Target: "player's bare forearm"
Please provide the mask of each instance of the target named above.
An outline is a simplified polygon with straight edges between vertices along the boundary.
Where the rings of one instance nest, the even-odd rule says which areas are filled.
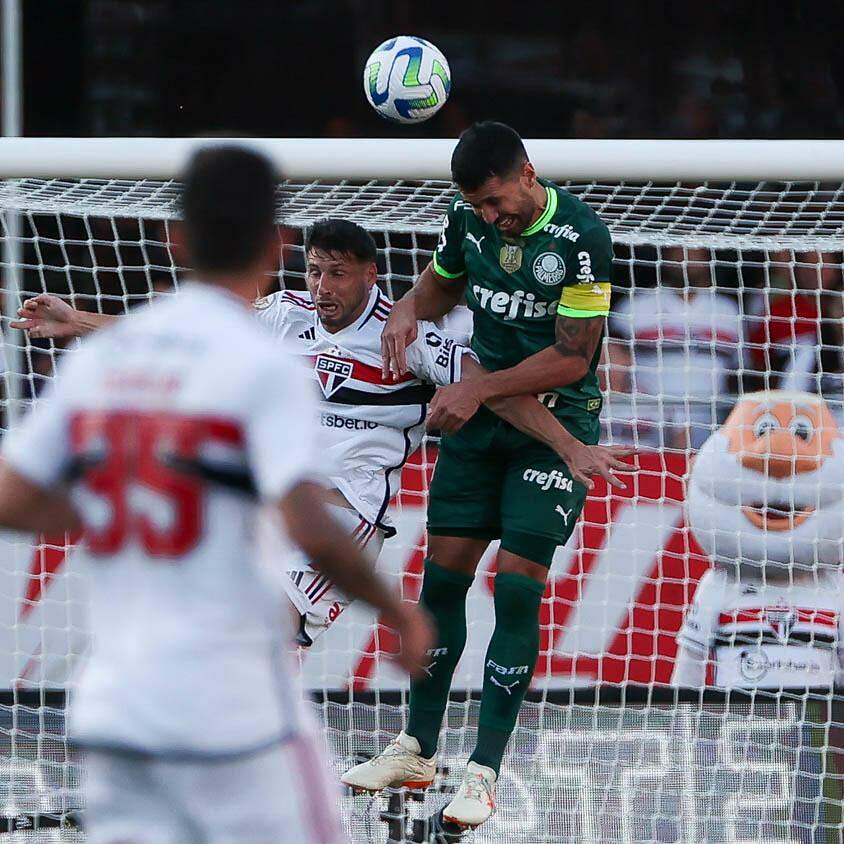
[[[0,525],[9,529],[37,533],[57,533],[75,531],[81,527],[80,519],[68,496],[61,492],[48,491],[34,484],[5,463],[0,463]]]
[[[556,452],[566,464],[574,479],[590,489],[594,488],[593,475],[600,475],[609,485],[623,490],[625,486],[613,473],[636,471],[624,459],[636,453],[635,449],[624,446],[586,445],[571,434],[535,396],[515,396],[490,400],[485,403],[487,407],[514,427]],[[469,355],[464,355],[462,368],[464,381],[469,382],[484,375],[487,371]],[[453,430],[460,426],[460,420],[441,414],[444,430]]]
[[[84,336],[101,328],[119,317],[76,310],[61,298],[52,294],[42,293],[25,300],[18,312],[18,320],[11,322],[11,327],[25,331],[35,338],[47,338],[58,339]]]
[[[437,275],[429,265],[421,274],[413,288],[400,300],[393,307],[382,334],[382,373],[385,378],[389,376],[398,377],[407,372],[406,348],[417,338],[419,320],[435,320],[441,318],[459,303],[465,286],[465,277],[450,280]]]
[[[575,383],[585,376],[601,339],[605,317],[576,318],[559,316],[556,322],[556,339],[554,345],[529,357],[514,367],[489,373],[477,381],[478,396],[484,404],[491,399],[528,394],[537,394]]]
[[[466,282],[465,276],[454,279],[447,279],[439,275],[430,263],[421,274],[412,288],[401,301],[407,300],[412,306],[415,320],[429,320],[433,321],[441,318],[453,309],[461,300]]]
[[[401,612],[401,602],[374,571],[350,536],[333,518],[324,505],[324,494],[320,487],[312,483],[299,483],[282,501],[280,507],[291,538],[302,548],[314,567],[330,578],[348,597],[362,600],[385,615],[389,623],[396,619]]]
[[[544,405],[533,394],[500,398],[491,398],[484,404],[497,415],[522,432],[557,451],[577,442],[575,438],[561,425]],[[463,381],[472,381],[489,373],[469,355],[464,355],[462,363]]]

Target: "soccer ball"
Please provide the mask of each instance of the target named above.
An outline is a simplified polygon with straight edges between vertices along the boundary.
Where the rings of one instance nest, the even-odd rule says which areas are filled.
[[[363,80],[366,97],[375,110],[383,117],[401,123],[417,123],[426,120],[436,113],[446,102],[451,88],[450,70],[446,59],[439,49],[424,39],[412,36],[397,36],[386,41],[377,47],[366,62]]]

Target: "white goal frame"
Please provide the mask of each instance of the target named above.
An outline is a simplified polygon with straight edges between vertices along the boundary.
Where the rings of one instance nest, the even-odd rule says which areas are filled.
[[[813,768],[801,769],[799,753],[812,751],[801,730],[823,736],[823,751],[840,749],[827,724],[844,725],[843,690],[824,689],[806,700],[764,691],[713,696],[713,689],[675,691],[658,679],[590,680],[575,667],[576,658],[609,655],[625,664],[669,661],[655,646],[664,631],[655,615],[652,627],[628,628],[653,638],[653,652],[612,655],[607,634],[626,636],[613,615],[635,605],[644,583],[691,582],[690,571],[650,574],[655,560],[684,554],[668,550],[669,539],[688,528],[677,519],[678,493],[665,490],[687,471],[685,460],[694,447],[651,447],[653,460],[639,473],[652,479],[594,525],[607,536],[600,561],[582,575],[583,587],[573,598],[551,589],[550,600],[572,604],[571,616],[542,625],[574,636],[543,647],[547,675],[530,692],[498,787],[502,811],[475,835],[479,844],[505,838],[518,844],[561,840],[543,830],[564,821],[592,840],[618,820],[625,835],[636,838],[652,816],[636,818],[635,806],[648,806],[653,793],[666,793],[652,815],[675,824],[689,843],[704,840],[710,821],[735,829],[756,825],[756,808],[771,829],[791,823],[814,836],[827,816],[810,812],[815,791],[798,792],[812,776],[825,785],[825,757],[817,750]],[[170,250],[167,225],[178,213],[175,181],[194,150],[208,145],[241,144],[267,153],[286,180],[278,221],[301,230],[323,215],[348,216],[373,231],[386,266],[385,285],[406,284],[425,266],[452,193],[449,163],[457,139],[270,139],[214,138],[0,138],[0,239],[35,253],[33,241],[120,245],[119,232],[52,235],[48,217],[85,218],[148,218],[160,224],[164,235],[131,238]],[[539,174],[569,187],[607,222],[616,246],[616,267],[628,273],[627,285],[646,287],[657,278],[656,266],[689,264],[693,248],[709,249],[713,280],[717,263],[756,268],[784,262],[791,280],[801,252],[835,250],[844,266],[844,141],[525,139],[526,149]],[[318,705],[340,765],[378,751],[401,725],[406,696],[387,666],[381,683],[380,653],[389,649],[373,637],[371,653],[349,634],[346,649],[332,645],[307,656],[312,660],[331,650],[368,658],[376,666],[360,689],[325,685]],[[391,798],[388,808],[411,822],[440,807],[464,761],[477,715],[477,702],[461,694],[478,689],[478,658],[447,713],[441,761],[450,767],[423,805]],[[23,272],[44,283],[20,257],[0,262],[4,350],[7,357],[6,426],[25,403],[12,390],[30,340],[7,327],[10,315],[32,288],[17,286]],[[58,682],[0,690],[0,704],[40,742],[45,734],[63,741]],[[486,568],[470,598],[470,645],[491,623],[491,597],[482,589]],[[379,804],[351,798],[342,804],[347,823],[381,832]],[[395,507],[420,512],[430,464],[424,445],[413,471],[420,480]],[[67,278],[114,268],[110,263],[77,266],[67,257],[40,260],[38,265]],[[424,528],[399,525],[394,564],[408,548],[422,551]],[[710,777],[753,778],[744,808],[731,791],[708,786]],[[123,295],[69,291],[99,305],[121,297],[130,305],[147,297],[124,287]],[[664,400],[630,390],[633,426],[647,419],[647,402]],[[9,758],[50,762],[50,754],[19,741]],[[403,589],[422,578],[411,566],[387,568],[390,578]],[[618,574],[604,559],[632,551],[638,568]],[[27,543],[14,564],[27,577],[31,553]],[[370,630],[372,621],[351,620],[354,606],[343,617],[350,628]],[[618,524],[633,538],[610,543],[610,527]],[[281,280],[302,278],[302,267],[292,261]],[[746,748],[769,748],[764,763],[751,760]],[[130,266],[158,269],[145,251]],[[789,798],[797,808],[792,818],[775,814]],[[71,608],[80,602],[70,592],[53,602]],[[71,768],[60,748],[54,768],[65,773]],[[572,667],[550,668],[553,655],[561,655]],[[678,597],[653,602],[682,611]],[[603,765],[601,753],[616,755],[615,767]],[[631,595],[609,593],[621,580]],[[716,257],[716,251],[738,253],[736,259]],[[537,830],[535,838],[520,837],[527,828]],[[286,247],[301,259],[301,244]],[[611,410],[614,393],[609,388],[606,409]],[[694,756],[704,745],[712,756]],[[836,781],[844,795],[844,771]],[[309,662],[301,670],[308,686]],[[46,814],[36,806],[23,814]],[[689,247],[678,260],[676,246]],[[324,670],[315,662],[311,677]]]
[[[395,180],[450,179],[449,159],[457,139],[417,138],[404,140],[363,138],[357,139],[296,138],[290,139],[218,138],[0,138],[0,179],[31,178],[100,178],[169,180],[176,177],[191,152],[202,145],[221,143],[243,143],[265,152],[288,178],[332,180]],[[677,181],[721,182],[726,181],[807,181],[844,180],[844,140],[773,140],[525,139],[527,151],[539,174],[552,178],[654,182]]]

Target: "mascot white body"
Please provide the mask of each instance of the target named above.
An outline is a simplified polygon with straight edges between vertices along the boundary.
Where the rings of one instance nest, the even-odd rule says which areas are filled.
[[[840,573],[844,557],[844,441],[832,414],[821,398],[807,393],[772,391],[746,395],[734,408],[722,428],[711,436],[694,459],[688,480],[686,505],[689,525],[697,541],[715,564],[700,582],[678,638],[679,647],[673,682],[678,685],[702,685],[709,657],[713,657],[717,686],[767,687],[822,686],[834,683],[841,663],[842,619],[844,612],[844,579]]]

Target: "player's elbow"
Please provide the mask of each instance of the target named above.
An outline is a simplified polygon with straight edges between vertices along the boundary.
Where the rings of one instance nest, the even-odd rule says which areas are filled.
[[[586,376],[589,371],[589,366],[590,362],[580,355],[576,354],[572,354],[570,350],[556,346],[557,350],[561,356],[561,362],[559,368],[559,383],[555,386],[563,386],[579,381]]]

